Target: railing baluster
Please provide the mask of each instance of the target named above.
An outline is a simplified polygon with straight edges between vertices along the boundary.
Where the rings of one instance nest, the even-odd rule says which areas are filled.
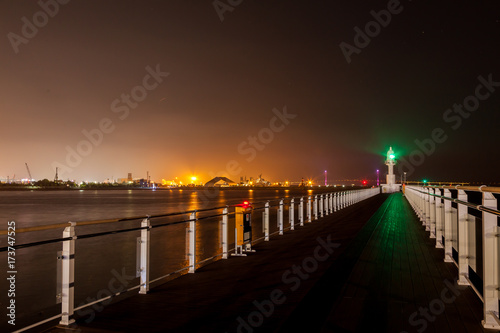
[[[299,221],[301,228],[304,224],[304,220],[303,207],[303,197],[300,198],[299,211]]]
[[[487,328],[500,330],[499,313],[499,273],[500,267],[498,267],[499,259],[499,253],[498,234],[500,229],[497,225],[497,216],[483,211],[482,214],[483,230],[482,234],[483,240],[483,274],[484,278],[483,287],[483,291],[484,307],[483,305],[484,320],[482,321],[483,327]],[[497,200],[492,193],[483,192],[483,206],[488,208],[497,209]]]
[[[311,211],[312,207],[311,206],[311,200],[312,200],[311,196],[308,196],[307,209],[307,222],[312,222],[312,218]]]
[[[324,204],[323,199],[323,194],[320,195],[319,204],[319,214],[322,219],[324,213],[324,209],[323,204]]]
[[[432,239],[436,238],[436,210],[435,197],[431,194],[435,194],[434,189],[430,188],[429,191],[429,213],[430,233],[430,238]]]
[[[420,197],[419,208],[419,212],[420,220],[422,221],[422,225],[425,227],[426,226],[425,209],[426,206],[425,201],[425,194],[423,193],[419,193]],[[424,188],[421,189],[424,190]]]
[[[270,203],[268,200],[265,205],[264,218],[264,231],[265,241],[269,241],[269,215]]]
[[[458,203],[458,253],[459,251],[458,264],[459,273],[458,284],[461,285],[470,285],[468,278],[469,274],[468,267],[469,262],[468,235],[468,211],[467,206],[462,204]],[[467,195],[464,190],[458,190],[458,200],[467,202]]]
[[[329,194],[327,193],[325,194],[324,195],[324,213],[325,211],[324,215],[326,216],[329,215]]]
[[[284,209],[283,200],[282,198],[279,203],[278,214],[278,219],[279,235],[283,235],[283,213]]]
[[[317,220],[318,218],[318,195],[314,195],[313,209],[314,213],[314,220]]]
[[[147,229],[141,229],[140,246],[140,287],[139,294],[145,294],[149,291],[150,271],[150,231],[151,227],[149,218],[144,218],[141,223],[141,227],[147,227]]]
[[[444,223],[443,218],[443,205],[442,200],[440,197],[436,197],[435,199],[436,211],[436,248],[444,248],[444,245],[442,240],[443,238]],[[438,195],[439,196],[441,195],[441,190],[436,188],[435,190],[434,188],[434,194]]]
[[[329,196],[329,204],[330,214],[333,214],[334,210],[333,212],[333,193],[330,193]]]
[[[190,220],[188,229],[189,239],[189,251],[188,255],[189,259],[189,268],[188,273],[195,273],[196,269],[196,215],[197,217],[196,211],[190,214]]]
[[[430,232],[430,199],[429,190],[428,188],[424,188],[425,193],[424,196],[424,201],[425,199],[424,206],[424,216],[425,230]]]
[[[444,224],[445,248],[445,253],[444,262],[453,262],[453,243],[452,220],[452,206],[450,200],[444,200],[445,218]],[[451,198],[451,191],[448,189],[444,189],[444,196],[450,198]]]
[[[60,322],[61,325],[69,325],[75,322],[73,318],[74,312],[74,283],[75,261],[75,222],[69,222],[70,226],[66,227],[63,232],[63,238],[72,238],[72,239],[63,241],[62,258],[62,269],[61,271],[62,275],[61,280],[62,288],[61,299],[62,303],[61,306],[62,316]]]
[[[290,202],[289,213],[289,221],[291,230],[294,230],[294,198],[292,198]]]
[[[222,253],[222,259],[228,259],[228,207],[223,208],[222,225]]]

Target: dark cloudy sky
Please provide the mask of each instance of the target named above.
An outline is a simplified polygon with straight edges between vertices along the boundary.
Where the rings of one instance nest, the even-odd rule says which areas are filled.
[[[370,11],[381,12],[393,1],[244,1],[223,13],[223,22],[211,1],[110,1],[73,0],[54,8],[55,0],[45,0],[51,15],[46,15],[37,1],[0,1],[0,31],[3,36],[0,49],[0,119],[1,152],[0,177],[27,178],[24,162],[29,164],[34,179],[54,178],[54,166],[59,166],[62,178],[97,180],[124,177],[131,171],[134,177],[145,177],[148,170],[153,180],[189,177],[194,173],[206,181],[212,175],[226,173],[236,180],[241,176],[262,176],[273,181],[320,178],[326,168],[331,179],[375,178],[376,168],[385,173],[384,152],[392,145],[410,179],[500,181],[498,170],[499,155],[500,87],[480,87],[479,75],[487,81],[500,82],[500,6],[498,1],[401,1],[387,26],[371,32],[372,36],[347,62],[340,46],[342,42],[355,46],[355,26],[364,31],[366,23],[375,20]],[[463,104],[465,98],[475,111],[447,112],[455,104]],[[284,110],[290,116],[284,122],[273,118]],[[145,76],[159,68],[159,82]],[[122,97],[133,93],[139,100],[121,101]],[[93,143],[84,135],[85,131],[95,134]],[[431,136],[436,129],[440,135],[438,144]],[[95,131],[100,125],[107,131],[101,136]],[[483,100],[475,98],[477,88]],[[419,147],[415,140],[428,144]]]

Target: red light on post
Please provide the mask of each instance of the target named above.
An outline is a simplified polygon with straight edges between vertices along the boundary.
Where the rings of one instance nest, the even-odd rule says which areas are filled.
[[[363,180],[362,183],[363,185],[367,185],[367,181],[365,180]]]

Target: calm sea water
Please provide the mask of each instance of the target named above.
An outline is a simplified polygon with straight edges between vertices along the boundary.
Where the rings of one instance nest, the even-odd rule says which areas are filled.
[[[69,191],[10,191],[0,192],[0,230],[7,230],[7,221],[15,221],[17,229],[21,228],[61,223],[144,216],[232,205],[247,200],[255,203],[284,198],[305,196],[335,190],[334,188],[321,188],[313,191],[277,189],[232,190],[123,190]],[[76,243],[75,266],[75,307],[107,295],[110,281],[116,281],[117,274],[133,277],[126,282],[128,288],[139,284],[139,279],[135,277],[137,268],[137,239],[140,235],[140,231],[127,232],[96,237],[78,239]],[[11,331],[58,314],[61,309],[56,297],[58,293],[58,261],[57,254],[62,248],[61,242],[16,249],[16,310],[17,324],[15,328],[8,325],[6,320],[0,321],[0,331]],[[151,229],[150,272],[151,279],[163,276],[187,266],[187,223]],[[221,253],[221,231],[220,216],[198,221],[196,225],[197,262]],[[61,237],[63,228],[53,230],[16,233],[16,244],[22,244]],[[140,226],[140,219],[130,221],[75,228],[78,235]],[[254,232],[253,238],[262,237],[262,211],[255,211],[252,221]],[[10,300],[5,292],[0,295],[1,317],[6,318],[6,305]],[[277,212],[274,206],[270,213],[270,232],[277,231],[276,219]],[[0,283],[1,290],[8,290],[7,269],[3,269],[4,277]],[[162,224],[174,221],[173,217],[152,219],[152,224]],[[0,252],[0,264],[7,268],[7,252]],[[234,232],[229,232],[229,247],[234,246]],[[6,246],[6,236],[0,236],[0,247]],[[79,311],[79,315],[84,318],[90,318],[89,312]],[[234,228],[234,218],[229,218],[229,229]],[[285,207],[285,227],[287,222],[288,207]],[[174,218],[182,220],[188,218],[185,214]],[[221,210],[210,213],[216,215]]]
[[[246,200],[253,202],[305,195],[309,193],[321,193],[327,190],[317,189],[313,191],[276,189],[234,190],[199,190],[179,189],[165,190],[109,190],[79,191],[0,191],[0,230],[5,230],[7,221],[15,221],[18,228],[60,223],[71,221],[84,221],[152,215],[207,208],[236,204]]]

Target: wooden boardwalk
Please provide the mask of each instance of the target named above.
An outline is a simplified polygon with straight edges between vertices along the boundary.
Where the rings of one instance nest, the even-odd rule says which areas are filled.
[[[52,327],[46,332],[307,332],[490,332],[481,328],[482,303],[470,288],[455,286],[457,270],[453,264],[443,263],[443,250],[436,249],[408,204],[400,193],[389,195],[378,195],[328,216],[254,246],[257,252],[245,257],[234,257],[202,267],[194,274],[189,274],[154,288],[146,295],[135,295],[119,302],[106,306],[88,323],[83,318],[70,328]]]

